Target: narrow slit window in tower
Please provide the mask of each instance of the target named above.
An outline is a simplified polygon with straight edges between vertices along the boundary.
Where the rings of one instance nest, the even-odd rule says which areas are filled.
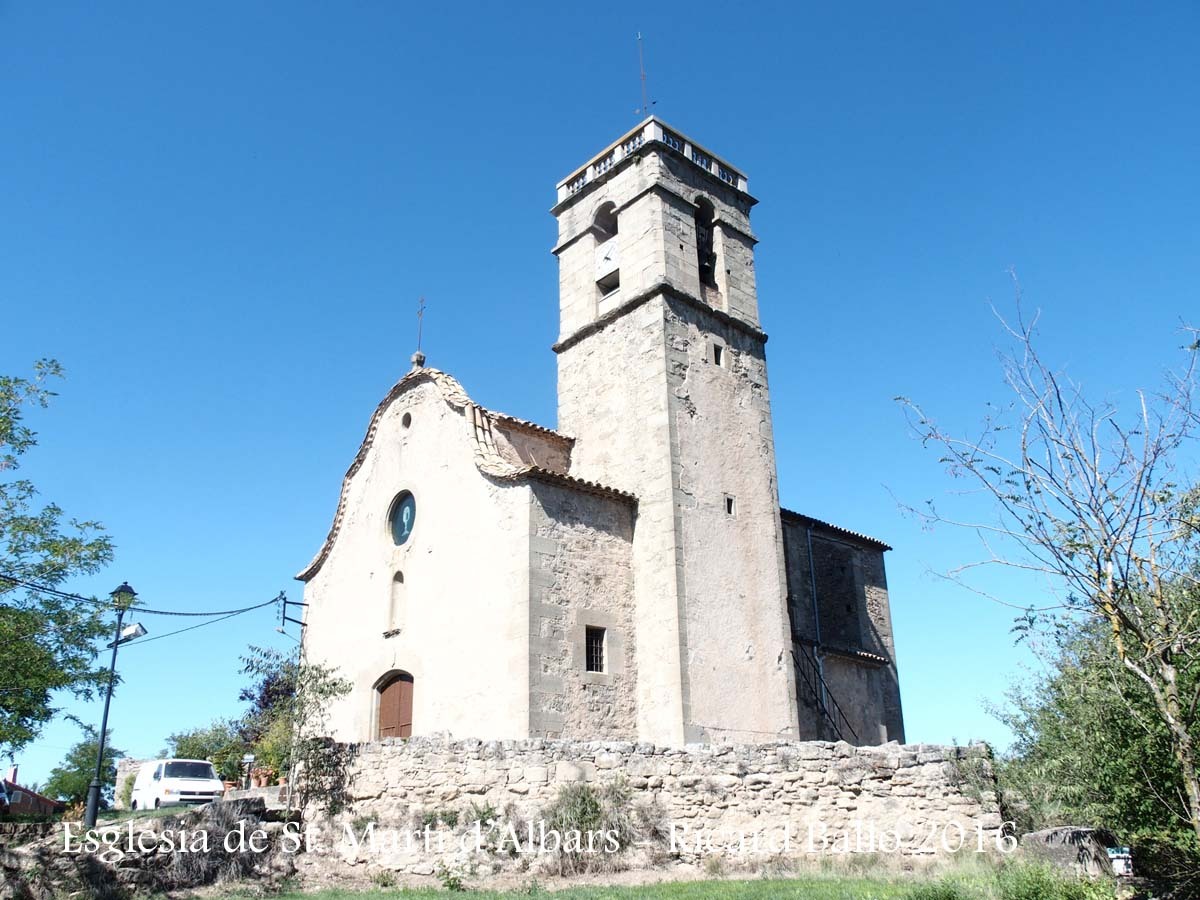
[[[699,197],[695,217],[697,257],[701,284],[716,288],[716,257],[714,246],[715,207],[706,197]]]

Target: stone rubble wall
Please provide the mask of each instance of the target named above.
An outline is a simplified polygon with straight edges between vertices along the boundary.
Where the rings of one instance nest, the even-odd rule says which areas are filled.
[[[6,821],[0,821],[0,847],[19,844],[40,838],[50,834],[60,827],[58,822]]]
[[[130,776],[136,777],[143,765],[150,760],[127,758],[121,758],[117,760],[115,785],[113,801],[113,809],[122,810],[126,808],[121,795],[126,779]]]
[[[322,811],[320,799],[307,810],[306,819],[317,831],[317,849],[301,865],[357,867],[362,876],[385,869],[416,876],[449,869],[476,873],[551,870],[537,854],[481,853],[463,839],[481,808],[508,822],[536,823],[564,787],[582,781],[597,787],[620,781],[628,788],[635,820],[657,826],[643,831],[635,852],[623,855],[622,867],[647,868],[676,864],[702,864],[714,854],[729,866],[761,864],[766,853],[773,858],[875,852],[934,857],[961,850],[991,852],[1003,838],[988,748],[890,744],[856,748],[846,743],[803,742],[750,745],[694,745],[677,749],[629,742],[444,740],[434,737],[345,746],[350,758],[345,781],[347,804],[336,816]],[[411,846],[384,846],[384,834],[421,833],[427,826],[440,843]],[[354,845],[343,839],[348,826],[362,838],[368,824],[376,830],[382,846]],[[669,844],[672,825],[678,842]]]

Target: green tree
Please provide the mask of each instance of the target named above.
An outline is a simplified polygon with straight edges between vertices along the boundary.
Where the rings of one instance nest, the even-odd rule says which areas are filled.
[[[55,586],[74,576],[97,572],[112,560],[112,543],[99,523],[68,518],[57,504],[39,505],[33,482],[14,476],[22,456],[37,445],[36,433],[25,423],[24,412],[31,407],[46,407],[53,394],[46,382],[62,377],[62,367],[52,359],[36,362],[32,379],[0,375],[0,645],[8,649],[0,676],[0,754],[11,755],[33,740],[57,711],[52,702],[53,691],[65,690],[89,700],[104,683],[105,671],[96,665],[95,640],[108,634],[103,606],[83,604],[21,587],[11,579]]]
[[[249,745],[242,738],[239,732],[239,723],[219,719],[206,726],[169,735],[167,755],[176,758],[211,760],[222,778],[231,781],[237,780],[241,771],[241,757],[247,750]]]
[[[73,746],[58,766],[52,769],[44,790],[47,795],[72,804],[80,804],[86,802],[89,786],[94,776],[98,749],[96,728],[84,727],[85,738]],[[110,808],[113,798],[113,787],[116,777],[116,761],[127,754],[111,745],[111,729],[106,734],[102,773],[101,808]]]
[[[238,723],[239,732],[243,740],[249,743],[256,743],[293,702],[298,678],[299,659],[297,655],[290,655],[252,646],[249,650],[249,655],[242,658],[243,664],[242,674],[251,675],[255,680],[239,692],[239,700],[251,704]]]
[[[1028,831],[1058,825],[1090,823],[1129,837],[1167,832],[1191,834],[1186,792],[1168,731],[1138,679],[1118,664],[1104,628],[1092,626],[1067,631],[1056,645],[1045,673],[1031,684],[1010,691],[1007,705],[996,714],[1012,730],[1015,740],[1009,751],[998,762],[998,776],[1019,828]],[[1194,659],[1180,671],[1182,686],[1193,692],[1200,677],[1200,664]]]
[[[289,777],[289,784],[296,785],[298,772],[302,774],[299,794],[289,793],[289,803],[298,798],[302,808],[310,796],[324,795],[327,799],[336,791],[342,761],[331,750],[327,734],[329,705],[352,690],[351,683],[338,675],[336,668],[305,661],[298,647],[292,654],[253,646],[243,660],[243,673],[256,679],[253,687],[242,692],[242,698],[253,702],[244,722],[245,733],[253,735],[254,752],[259,759]]]
[[[1005,325],[1014,347],[1001,358],[1011,403],[989,409],[979,430],[964,436],[944,429],[914,403],[901,397],[913,427],[925,444],[936,447],[949,474],[989,500],[991,515],[945,511],[932,504],[917,512],[929,522],[968,527],[982,538],[983,558],[952,573],[970,585],[970,575],[980,564],[1009,567],[1042,577],[1058,591],[1054,602],[1027,615],[1028,627],[1102,627],[1112,669],[1107,682],[1112,700],[1125,704],[1127,716],[1152,716],[1179,771],[1193,842],[1200,843],[1200,688],[1187,678],[1200,652],[1195,597],[1200,585],[1200,492],[1186,474],[1196,451],[1200,411],[1196,362],[1200,342],[1191,331],[1184,361],[1158,392],[1138,391],[1129,407],[1088,399],[1082,387],[1044,361],[1034,339],[1036,323],[1019,318],[1015,326]]]

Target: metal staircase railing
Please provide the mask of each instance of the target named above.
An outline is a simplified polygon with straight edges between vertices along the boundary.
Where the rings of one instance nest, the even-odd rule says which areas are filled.
[[[836,738],[855,745],[859,744],[858,735],[833,695],[823,677],[818,659],[813,651],[803,642],[796,641],[793,645],[793,657],[796,668],[812,695],[813,701]],[[795,648],[799,649],[798,656]]]

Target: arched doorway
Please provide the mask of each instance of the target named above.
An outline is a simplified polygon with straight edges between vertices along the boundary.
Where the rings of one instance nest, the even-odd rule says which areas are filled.
[[[412,733],[412,715],[414,680],[411,674],[401,671],[392,671],[377,682],[376,687],[378,701],[377,718],[377,738],[398,737],[409,737]]]

